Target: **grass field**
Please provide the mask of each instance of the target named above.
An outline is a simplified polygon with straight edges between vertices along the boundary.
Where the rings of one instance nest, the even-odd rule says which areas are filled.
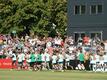
[[[107,80],[107,73],[99,73],[101,72],[97,73],[93,72],[77,71],[73,71],[59,72],[45,71],[38,72],[30,71],[17,71],[13,70],[15,71],[5,70],[0,70],[0,80]]]

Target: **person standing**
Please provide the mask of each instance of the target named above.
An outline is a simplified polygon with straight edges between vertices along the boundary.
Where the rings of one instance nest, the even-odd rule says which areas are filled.
[[[16,65],[16,59],[17,61],[16,53],[17,52],[13,51],[12,55],[11,59],[12,57],[12,69],[14,69]]]
[[[53,70],[57,70],[58,69],[57,64],[58,57],[55,52],[52,56],[52,66]]]
[[[22,68],[25,69],[25,64],[26,66],[25,59],[25,52],[24,54],[22,50],[21,49],[22,61]]]
[[[33,71],[34,69],[35,71],[35,66],[34,68],[35,62],[35,55],[33,51],[30,55],[30,61],[31,59],[30,64],[30,65]]]
[[[23,57],[20,51],[19,52],[17,57],[18,63],[18,70],[21,70],[22,69],[23,61]]]
[[[38,70],[42,70],[42,59],[41,50],[37,55],[37,68]]]
[[[86,70],[90,70],[89,66],[90,64],[90,52],[88,51],[86,51],[84,55],[85,61],[85,65],[84,63],[85,67]]]
[[[58,65],[59,71],[60,69],[63,73],[63,67],[64,57],[62,53],[58,52]]]
[[[107,54],[106,51],[103,57],[104,57],[104,71],[106,71],[107,69]]]
[[[80,60],[79,65],[79,69],[81,70],[85,70],[84,64],[85,58],[84,59],[84,54],[81,50],[79,56],[79,62]]]
[[[25,56],[26,60],[26,65],[28,70],[30,70],[30,61],[31,63],[30,56],[30,52],[29,50]]]
[[[45,52],[46,63],[46,67],[49,71],[50,69],[50,64],[49,66],[50,60],[50,54],[47,52]]]
[[[67,70],[70,65],[69,62],[70,64],[70,55],[71,54],[67,53],[65,55],[65,67]]]

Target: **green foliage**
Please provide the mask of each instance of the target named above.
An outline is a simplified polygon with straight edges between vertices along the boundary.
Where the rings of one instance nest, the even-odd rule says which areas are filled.
[[[55,24],[56,25],[55,30],[59,31],[62,35],[63,34],[65,33],[65,29],[67,26],[67,0],[0,0],[0,33],[9,33],[13,31],[14,30],[16,30],[18,32],[22,32],[26,29],[29,29],[31,31],[44,34],[48,34],[49,32],[53,31],[53,25],[51,24]]]

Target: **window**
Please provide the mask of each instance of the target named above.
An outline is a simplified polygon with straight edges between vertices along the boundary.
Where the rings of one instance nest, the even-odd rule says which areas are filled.
[[[96,10],[96,5],[92,5],[91,8],[91,14],[96,14],[97,8]]]
[[[98,6],[98,13],[102,13],[102,5],[98,5],[97,8]]]
[[[75,7],[75,14],[80,14],[80,7],[81,6],[77,5]]]
[[[102,5],[91,5],[91,14],[99,14],[103,12],[103,10]]]
[[[75,11],[75,15],[80,14],[85,14],[86,12],[86,6],[84,5],[76,5],[74,11],[75,9],[74,13]]]
[[[85,5],[81,5],[81,14],[85,14],[86,10],[86,9]]]

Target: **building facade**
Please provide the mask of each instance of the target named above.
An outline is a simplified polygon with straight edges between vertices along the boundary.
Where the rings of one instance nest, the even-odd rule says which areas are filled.
[[[87,35],[92,38],[94,38],[96,36],[100,38],[101,39],[105,39],[103,40],[107,39],[107,0],[68,0],[68,26],[67,33],[70,37],[71,35],[75,37],[75,40],[76,42],[79,37],[85,37],[83,36]]]

